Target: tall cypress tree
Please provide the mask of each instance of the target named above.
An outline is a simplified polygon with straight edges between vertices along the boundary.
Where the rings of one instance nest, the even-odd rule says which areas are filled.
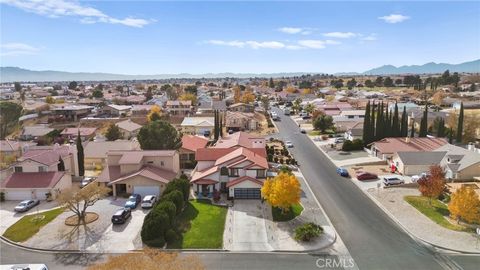
[[[76,139],[77,154],[79,173],[80,176],[84,176],[84,171],[85,173],[84,166],[84,151],[80,135],[80,131],[78,129],[77,141]]]
[[[214,139],[215,143],[218,139],[219,132],[218,134],[219,129],[218,124],[218,112],[216,109],[214,112]]]
[[[393,137],[400,137],[400,123],[399,121],[398,106],[396,101],[395,106],[393,118],[392,125],[393,125],[392,129]]]
[[[221,113],[219,111],[219,138],[222,138],[223,136],[223,118]]]
[[[382,138],[389,137],[390,137],[391,129],[389,121],[389,116],[390,112],[389,111],[389,107],[388,102],[385,107],[385,112],[383,113],[382,111],[382,122],[383,128],[382,126],[383,131]]]
[[[456,143],[460,143],[462,142],[463,132],[464,116],[464,112],[463,101],[461,104],[458,120],[457,129]]]
[[[382,120],[383,114],[383,101],[382,103],[378,105],[378,109],[376,115],[377,119],[376,117],[375,130],[376,130],[375,139],[377,141],[383,138],[382,135],[384,132]]]
[[[421,120],[420,130],[419,133],[419,137],[426,137],[428,133],[428,108],[427,103],[425,106],[425,110],[423,116]]]
[[[364,114],[363,133],[363,138],[364,144],[365,146],[372,142],[371,140],[370,131],[370,100],[369,100],[366,106],[365,115]]]
[[[370,126],[370,134],[372,142],[374,139],[375,141],[376,136],[376,132],[375,131],[376,127],[375,122],[375,111],[376,107],[375,102],[373,102],[372,107],[370,121],[371,125]]]
[[[410,134],[410,137],[413,138],[415,137],[415,127],[414,129],[415,125],[415,121],[412,117],[412,122]]]
[[[443,118],[440,118],[439,121],[437,131],[437,136],[438,138],[442,138],[445,137],[445,123]]]
[[[401,122],[400,135],[402,137],[407,137],[408,133],[408,119],[406,111],[406,106],[404,106],[402,116]]]

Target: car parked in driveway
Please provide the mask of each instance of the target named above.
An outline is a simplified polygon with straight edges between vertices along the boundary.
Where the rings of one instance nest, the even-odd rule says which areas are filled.
[[[141,195],[137,194],[132,194],[128,199],[125,204],[125,208],[135,209],[140,203],[141,201]]]
[[[345,142],[345,138],[341,137],[337,138],[336,137],[335,142],[336,144],[343,143]]]
[[[27,211],[32,208],[39,204],[39,200],[25,200],[21,202],[16,206],[15,205],[14,211],[19,212],[23,212]]]
[[[152,208],[156,201],[156,196],[152,195],[147,195],[147,197],[146,195],[142,201],[141,206],[143,208]]]
[[[125,223],[128,218],[131,217],[131,209],[129,208],[121,208],[116,211],[112,217],[111,220],[113,224],[121,224]]]
[[[81,182],[80,184],[80,188],[83,188],[92,182],[93,182],[94,178],[92,177],[85,177]]]
[[[289,148],[293,148],[293,143],[290,141],[286,141],[285,144],[286,147]]]
[[[358,171],[357,173],[356,171],[356,178],[359,180],[369,180],[378,179],[378,175],[375,175],[377,174],[362,171]]]
[[[383,178],[383,182],[385,186],[396,185],[404,184],[404,180],[401,179],[396,176],[386,176],[384,177]]]
[[[340,167],[336,169],[337,174],[338,174],[343,177],[348,177],[349,175],[348,170],[347,170],[344,168],[343,168]]]

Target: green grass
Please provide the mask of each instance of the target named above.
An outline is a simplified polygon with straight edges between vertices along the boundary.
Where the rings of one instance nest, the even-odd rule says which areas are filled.
[[[57,208],[52,210],[40,213],[38,214],[44,216],[42,220],[35,221],[34,218],[37,214],[26,215],[19,220],[14,224],[7,229],[3,235],[5,237],[15,242],[23,242],[27,240],[34,235],[44,226],[50,222],[54,219],[59,215],[64,212],[64,208]]]
[[[281,209],[274,207],[272,207],[272,212],[273,220],[282,222],[285,221],[289,221],[293,219],[297,216],[300,215],[303,210],[303,208],[301,204],[295,204],[291,206],[290,211],[284,214],[282,214]]]
[[[453,224],[448,221],[445,217],[449,217],[449,211],[447,205],[444,204],[437,200],[432,200],[430,205],[429,198],[421,196],[405,196],[404,200],[414,207],[419,211],[430,219],[434,222],[445,228],[452,230],[460,231],[464,231],[469,230],[462,226]]]
[[[210,248],[214,249],[218,248],[222,248],[223,242],[223,235],[227,211],[227,208],[213,205],[207,200],[197,200],[193,201],[189,201],[185,209],[177,218],[177,231],[182,232],[181,237],[176,241],[168,246],[168,248],[184,249],[189,248]]]
[[[310,130],[312,131],[308,131],[308,135],[313,136],[317,136],[321,135],[321,132],[318,130]]]

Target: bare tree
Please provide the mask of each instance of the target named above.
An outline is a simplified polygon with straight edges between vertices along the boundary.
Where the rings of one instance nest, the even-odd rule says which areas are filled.
[[[94,205],[97,201],[107,195],[110,191],[110,189],[104,186],[100,186],[96,183],[92,183],[79,190],[71,188],[63,191],[57,196],[57,200],[59,204],[64,206],[77,215],[79,225],[80,224],[85,224],[85,220],[86,212],[87,208]]]

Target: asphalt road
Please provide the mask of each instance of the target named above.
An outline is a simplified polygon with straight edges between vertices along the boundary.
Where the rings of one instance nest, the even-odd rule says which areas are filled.
[[[294,146],[292,152],[301,166],[300,168],[311,188],[324,209],[357,265],[361,269],[401,270],[406,269],[439,269],[443,268],[458,269],[461,263],[457,263],[448,256],[438,253],[422,244],[415,241],[387,216],[384,212],[350,181],[337,175],[335,166],[313,143],[305,134],[301,134],[296,123],[288,117],[282,115],[281,111],[277,109],[277,113],[281,116],[281,121],[275,122],[280,131],[279,137],[293,142]],[[471,261],[479,263],[479,257],[468,257]],[[468,269],[471,264],[465,263],[464,268]],[[454,260],[462,260],[463,257],[459,257]]]

